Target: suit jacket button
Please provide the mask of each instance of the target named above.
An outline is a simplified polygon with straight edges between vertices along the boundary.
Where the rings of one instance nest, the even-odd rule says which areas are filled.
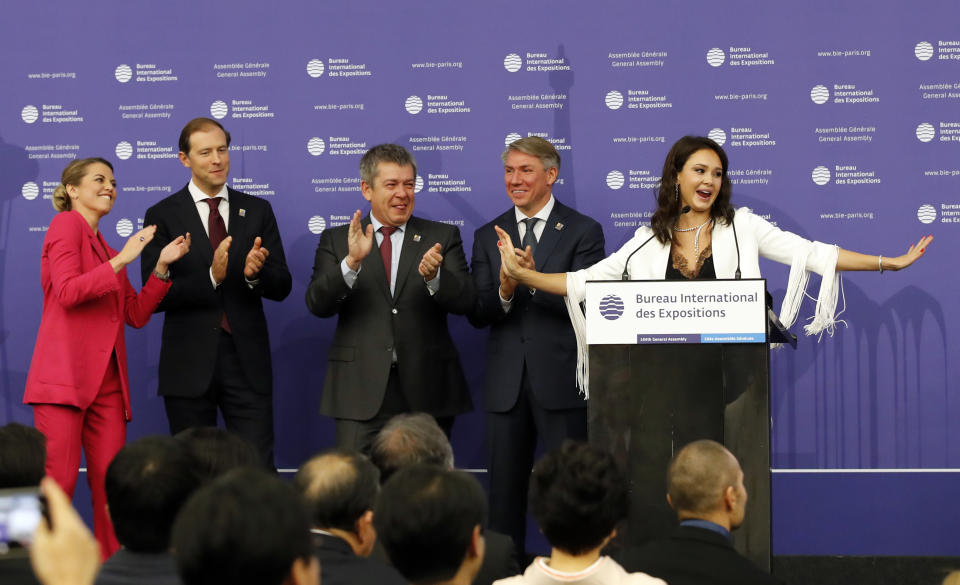
[[[390,351],[391,352],[393,351],[393,347],[391,346],[387,346],[386,349],[386,351]]]
[[[394,315],[398,314],[398,310],[395,308],[394,307],[391,311]]]

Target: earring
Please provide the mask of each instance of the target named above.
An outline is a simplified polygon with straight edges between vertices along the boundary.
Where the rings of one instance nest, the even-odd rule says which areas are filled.
[[[679,184],[675,184],[675,200],[678,201],[679,201],[680,197],[680,191]]]

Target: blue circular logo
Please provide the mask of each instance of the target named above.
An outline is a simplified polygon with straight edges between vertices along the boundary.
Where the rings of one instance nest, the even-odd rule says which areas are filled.
[[[624,305],[623,301],[619,296],[612,294],[603,297],[599,305],[599,309],[602,316],[608,320],[615,320],[621,317],[624,311]]]

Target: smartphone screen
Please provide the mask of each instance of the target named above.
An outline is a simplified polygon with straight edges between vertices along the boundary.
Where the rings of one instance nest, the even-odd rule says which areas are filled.
[[[25,546],[31,542],[36,527],[43,517],[43,508],[39,488],[35,487],[0,489],[0,555],[11,555],[25,552]]]

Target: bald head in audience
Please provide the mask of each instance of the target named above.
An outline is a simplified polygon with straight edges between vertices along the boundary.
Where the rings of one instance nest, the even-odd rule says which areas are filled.
[[[686,445],[675,457],[668,470],[668,502],[676,512],[680,520],[696,519],[707,520],[731,530],[740,526],[744,520],[747,498],[747,493],[743,483],[744,475],[736,458],[722,445],[714,441],[700,440]]]
[[[342,450],[331,450],[315,456],[300,468],[294,479],[294,486],[304,498],[309,510],[312,527],[335,535],[348,542],[357,556],[369,556],[376,540],[376,533],[373,527],[373,510],[379,490],[380,472],[363,454]]]

